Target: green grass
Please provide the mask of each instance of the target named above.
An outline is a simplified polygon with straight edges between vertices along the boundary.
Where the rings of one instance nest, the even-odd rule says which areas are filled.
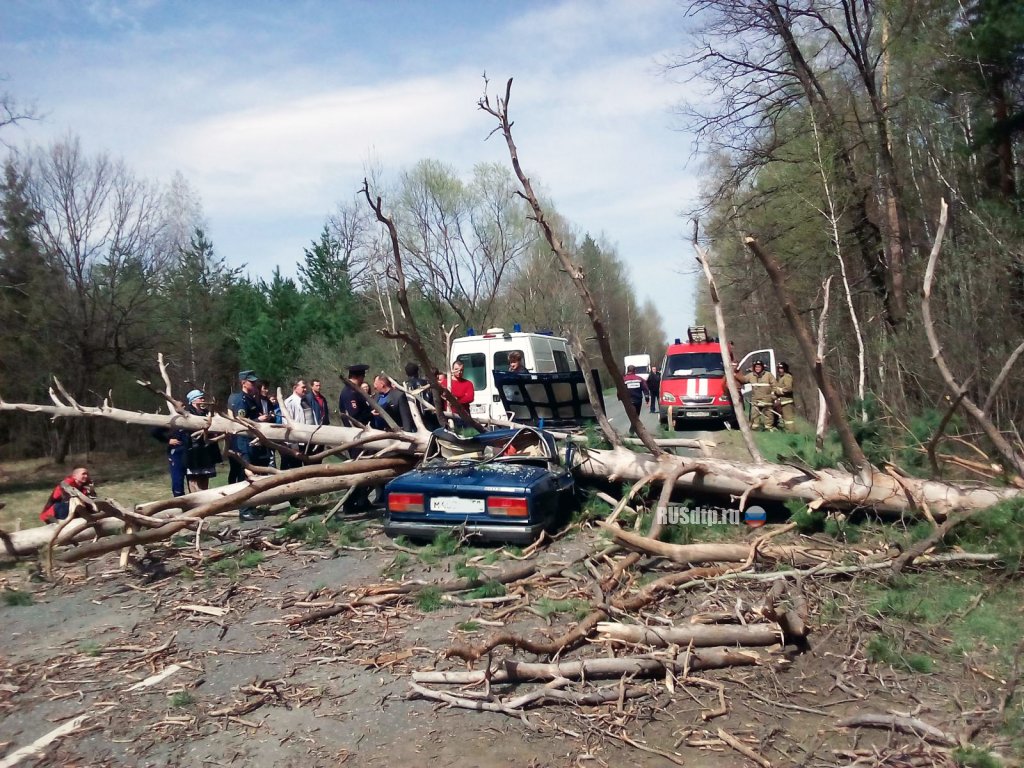
[[[454,529],[439,531],[431,542],[420,547],[417,552],[417,557],[426,564],[435,564],[440,560],[455,554],[460,550],[460,541]]]
[[[216,561],[210,564],[207,569],[209,573],[216,575],[228,576],[232,578],[237,578],[239,571],[239,564],[237,559],[228,557]]]
[[[547,598],[542,598],[535,603],[533,607],[544,617],[549,617],[560,614],[570,614],[579,619],[586,617],[591,611],[591,605],[587,600],[575,599],[554,600]]]
[[[4,589],[2,598],[5,605],[11,607],[25,607],[33,605],[34,601],[31,593],[22,590]]]
[[[327,525],[327,529],[330,534],[331,542],[336,546],[357,546],[364,543],[367,533],[367,522],[353,522],[333,518]]]
[[[417,604],[420,610],[426,613],[437,611],[443,607],[442,593],[441,590],[435,587],[428,587],[418,592],[416,596]]]
[[[411,565],[412,558],[408,553],[399,551],[389,564],[382,569],[382,575],[389,578],[400,578],[407,572]]]
[[[867,591],[872,600],[870,610],[875,614],[948,634],[952,641],[948,650],[955,655],[979,654],[1007,668],[1017,644],[1024,635],[1024,614],[1020,609],[1022,591],[1019,585],[1011,581],[989,591],[978,573],[962,573],[953,578],[947,574],[922,573],[903,576],[888,585]]]
[[[776,460],[781,462],[794,461],[807,465],[814,469],[835,468],[842,459],[842,449],[835,434],[831,432],[827,435],[822,450],[817,449],[813,430],[794,433],[774,432],[754,432],[755,440],[763,456],[769,460]]]
[[[265,559],[264,553],[260,551],[250,551],[239,557],[238,562],[240,568],[254,568],[261,564]]]
[[[581,525],[587,522],[594,520],[607,518],[614,508],[606,502],[594,496],[589,496],[573,513],[571,519],[571,523],[575,525]]]
[[[185,691],[177,691],[169,696],[169,703],[172,708],[185,708],[194,705],[196,702],[196,698],[191,692]]]
[[[497,562],[500,558],[500,551],[496,549],[492,549],[485,552],[481,557],[480,561],[482,564],[491,565]]]
[[[481,574],[480,568],[468,565],[465,559],[455,565],[454,571],[459,578],[472,579],[479,579]]]
[[[146,442],[144,449],[130,454],[96,452],[89,454],[74,454],[69,456],[65,464],[58,465],[48,458],[30,459],[0,462],[0,493],[7,505],[0,511],[0,527],[10,531],[19,524],[23,527],[40,525],[38,516],[46,497],[56,484],[76,466],[89,467],[99,497],[112,498],[129,508],[138,503],[171,497],[170,481],[165,451],[156,440]],[[227,469],[226,463],[211,483],[211,488],[226,485]]]
[[[278,530],[278,536],[283,539],[297,540],[311,546],[321,546],[327,543],[330,535],[326,525],[318,520],[297,520],[292,522],[288,522]]]
[[[98,642],[94,640],[85,640],[79,644],[78,651],[83,654],[92,657],[98,656],[102,649],[102,645]]]
[[[988,752],[971,746],[966,747],[958,747],[951,752],[951,757],[955,765],[959,768],[1002,768],[1003,762]]]
[[[1024,499],[1014,498],[999,503],[977,514],[953,530],[949,543],[955,543],[968,551],[995,552],[1001,556],[1007,569],[1012,572],[1020,572],[1024,554]]]
[[[506,590],[504,584],[494,581],[488,581],[467,593],[467,599],[476,599],[498,597],[505,596]]]
[[[930,657],[920,654],[907,653],[905,648],[896,639],[884,634],[879,634],[871,637],[866,646],[866,657],[873,662],[888,664],[895,669],[926,674],[931,672],[933,668],[933,661]]]
[[[482,625],[475,621],[468,621],[457,625],[457,629],[464,632],[475,632],[480,630],[481,626]]]

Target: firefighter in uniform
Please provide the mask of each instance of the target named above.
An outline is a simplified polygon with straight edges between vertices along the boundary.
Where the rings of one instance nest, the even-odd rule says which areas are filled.
[[[645,380],[636,374],[635,365],[629,365],[623,380],[627,389],[633,406],[639,418],[643,411],[643,407],[644,401],[650,402],[651,398],[649,389]],[[634,429],[631,425],[630,434],[636,434]]]
[[[751,404],[750,417],[751,430],[758,431],[763,429],[772,430],[774,421],[772,411],[774,396],[773,390],[776,385],[775,377],[765,370],[764,363],[760,360],[754,360],[752,367],[752,371],[744,375],[736,373],[736,380],[741,384],[751,384],[750,400]]]
[[[782,421],[776,420],[776,426],[780,426],[786,432],[795,432],[795,410],[793,394],[793,377],[789,371],[788,363],[782,362],[777,365],[776,382],[773,392],[775,397],[775,411]]]
[[[369,366],[364,364],[359,364],[348,367],[348,376],[344,387],[339,396],[339,410],[352,426],[365,426],[370,423],[373,413],[371,405],[362,397],[357,392],[365,380],[365,376]],[[363,511],[369,504],[370,489],[364,485],[354,488],[344,505],[343,510],[348,513]],[[356,460],[363,454],[363,448],[350,448],[348,452],[351,459]]]

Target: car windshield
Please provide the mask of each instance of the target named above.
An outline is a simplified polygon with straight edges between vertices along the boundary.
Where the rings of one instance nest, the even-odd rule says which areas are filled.
[[[724,368],[722,358],[719,353],[684,353],[669,355],[663,368],[663,378],[718,378],[724,376]]]

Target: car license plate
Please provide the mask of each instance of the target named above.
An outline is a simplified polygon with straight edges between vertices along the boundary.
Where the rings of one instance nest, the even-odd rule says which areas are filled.
[[[687,411],[685,413],[687,417],[696,418],[705,418],[710,417],[710,412],[704,411]]]
[[[487,414],[487,404],[479,404],[473,403],[470,407],[471,414]]]
[[[430,507],[431,511],[448,513],[465,514],[481,513],[485,512],[485,499],[474,499],[455,497],[433,497],[430,502]]]

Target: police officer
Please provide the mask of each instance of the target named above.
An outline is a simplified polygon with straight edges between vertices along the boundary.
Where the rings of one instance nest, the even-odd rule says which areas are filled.
[[[365,376],[369,366],[364,364],[357,364],[348,367],[348,377],[339,397],[339,411],[351,422],[358,422],[358,426],[364,426],[369,424],[373,415],[373,409],[366,399],[358,393],[365,381]],[[369,497],[370,489],[364,485],[353,489],[344,505],[343,510],[350,513],[360,511],[369,506]],[[348,452],[351,459],[356,460],[363,454],[363,448],[350,448]]]
[[[752,371],[744,375],[737,373],[736,378],[739,384],[751,384],[750,399],[751,403],[750,420],[751,429],[756,431],[773,429],[774,420],[772,413],[774,398],[773,389],[776,385],[775,378],[766,370],[763,362],[758,359],[753,362]]]
[[[357,393],[365,382],[365,376],[369,366],[364,364],[359,364],[348,367],[348,377],[339,397],[339,411],[347,417],[349,421],[359,422],[356,426],[364,426],[369,424],[372,417],[372,408],[368,402]]]
[[[646,383],[643,378],[636,374],[634,365],[628,365],[626,374],[622,379],[628,391],[633,406],[637,414],[638,418],[643,411],[643,404],[646,399],[650,403],[650,393]],[[634,429],[631,425],[630,434],[634,434]]]
[[[232,394],[229,398],[227,408],[236,415],[258,423],[273,423],[274,415],[264,412],[260,398],[259,379],[251,369],[238,372],[240,391]],[[231,439],[232,450],[252,466],[270,466],[272,458],[270,450],[252,439],[248,434],[234,434]],[[237,459],[229,456],[229,483],[246,480],[244,465]],[[246,506],[239,509],[239,520],[244,521],[256,520],[262,517],[255,508]]]
[[[796,432],[795,419],[795,410],[793,394],[793,377],[790,373],[788,363],[782,362],[777,365],[776,382],[773,392],[775,399],[776,412],[781,416],[781,425],[785,432]]]

